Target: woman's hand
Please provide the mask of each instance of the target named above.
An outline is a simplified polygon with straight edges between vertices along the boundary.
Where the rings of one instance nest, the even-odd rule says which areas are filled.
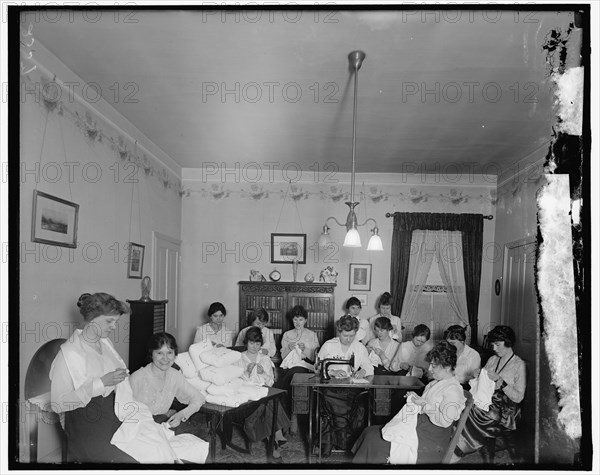
[[[101,377],[102,384],[106,387],[110,386],[114,386],[125,380],[128,374],[128,370],[126,368],[122,368],[108,373]]]
[[[473,371],[473,378],[478,378],[480,374],[481,370],[482,369],[478,368]]]
[[[264,373],[264,369],[263,368],[260,364],[256,364],[257,369],[257,373],[259,374],[263,374]]]
[[[188,419],[184,411],[183,410],[176,413],[167,420],[167,424],[168,424],[170,428],[175,428],[180,425],[180,423],[184,422]]]
[[[268,355],[268,350],[263,348],[262,347],[261,352],[262,354],[267,355]]]
[[[256,365],[256,363],[249,363],[246,370],[247,370],[248,374],[251,374],[252,371]]]
[[[222,344],[216,344],[215,346],[218,348],[223,347],[225,346]]]
[[[492,371],[488,371],[488,376],[492,381],[496,381],[499,379],[500,375],[497,373]]]
[[[410,368],[412,366],[408,363],[404,362],[402,364],[401,362],[399,366],[401,370],[406,370],[407,372]]]
[[[360,369],[354,373],[353,377],[357,379],[361,379],[365,377],[366,375],[366,370],[362,369]]]
[[[300,348],[301,351],[304,351],[305,349],[305,344],[303,343],[297,343],[297,347]]]

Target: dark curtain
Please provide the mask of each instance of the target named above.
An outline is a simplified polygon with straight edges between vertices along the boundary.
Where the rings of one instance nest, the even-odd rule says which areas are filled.
[[[483,236],[483,215],[479,214],[420,213],[404,213],[396,212],[394,218],[391,257],[391,275],[390,290],[394,298],[391,311],[395,315],[400,315],[406,291],[412,236],[413,230],[437,230],[460,231],[462,235],[463,264],[465,277],[466,295],[469,323],[471,327],[471,345],[477,345],[478,320],[478,309],[480,285]]]

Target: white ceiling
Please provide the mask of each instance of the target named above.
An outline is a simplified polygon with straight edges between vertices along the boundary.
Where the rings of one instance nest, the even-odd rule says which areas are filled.
[[[429,172],[451,164],[478,163],[477,171],[492,173],[531,154],[549,141],[554,121],[552,90],[542,43],[552,28],[567,26],[573,15],[558,12],[470,11],[293,11],[136,10],[132,13],[103,11],[98,21],[83,18],[81,11],[53,17],[48,14],[34,18],[33,35],[83,80],[99,84],[106,100],[183,168],[201,167],[202,162],[234,163],[295,162],[305,169],[318,162],[321,169],[330,161],[343,173],[351,168],[353,84],[349,73],[347,53],[359,48],[367,55],[359,74],[356,171],[361,172],[402,172],[416,167]],[[115,102],[116,83],[120,94]]]

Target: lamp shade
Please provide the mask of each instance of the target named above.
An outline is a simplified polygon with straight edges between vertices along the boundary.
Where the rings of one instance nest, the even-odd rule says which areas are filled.
[[[370,239],[367,247],[367,251],[383,251],[383,247],[381,239],[377,234],[373,234]]]
[[[331,242],[330,235],[327,233],[322,233],[319,238],[318,243],[319,247],[323,249],[328,247]]]
[[[345,247],[361,247],[361,243],[360,236],[356,228],[352,228],[347,232],[343,245]]]

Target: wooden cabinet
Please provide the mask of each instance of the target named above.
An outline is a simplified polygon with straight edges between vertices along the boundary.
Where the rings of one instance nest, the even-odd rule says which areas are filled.
[[[127,300],[131,308],[130,320],[129,357],[129,362],[128,367],[131,373],[143,366],[147,365],[147,345],[149,340],[154,333],[165,331],[165,326],[166,304],[168,300],[153,301]]]
[[[239,281],[239,330],[247,326],[247,317],[257,308],[265,308],[269,314],[269,327],[273,333],[279,353],[282,334],[294,326],[287,315],[295,305],[302,305],[308,313],[308,320],[306,326],[317,334],[320,344],[334,336],[335,307],[334,302],[334,291],[336,284],[328,283],[280,282],[263,282]]]

